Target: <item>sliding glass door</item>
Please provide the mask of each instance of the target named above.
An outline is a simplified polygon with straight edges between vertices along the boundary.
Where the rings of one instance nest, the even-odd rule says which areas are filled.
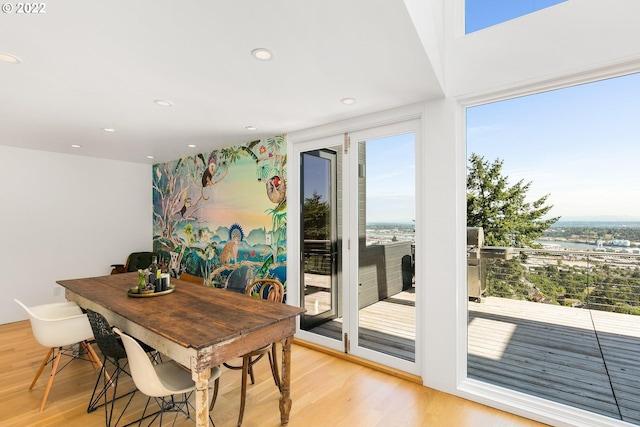
[[[325,139],[327,143],[299,152],[301,188],[300,192],[301,304],[307,311],[301,319],[301,330],[305,339],[363,358],[412,373],[418,373],[416,358],[416,283],[414,278],[415,264],[415,150],[418,121],[410,121]]]
[[[357,192],[352,199],[353,220],[357,220],[357,227],[351,233],[353,241],[357,243],[352,264],[358,266],[352,270],[357,274],[357,287],[352,288],[352,317],[357,328],[358,347],[413,362],[415,361],[415,285],[414,281],[415,199],[415,136],[413,132],[378,137],[380,130],[351,134],[353,153],[357,158]]]

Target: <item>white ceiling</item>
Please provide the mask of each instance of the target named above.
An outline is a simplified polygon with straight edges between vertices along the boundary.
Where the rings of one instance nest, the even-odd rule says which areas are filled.
[[[331,122],[443,96],[441,88],[402,0],[290,0],[180,1],[120,0],[99,2],[63,0],[46,3],[46,14],[0,13],[0,52],[20,57],[21,64],[0,63],[0,145],[144,163],[154,163]],[[269,62],[255,60],[249,52],[261,46],[274,52],[274,58]],[[152,102],[156,99],[170,100],[174,106],[161,108]],[[345,96],[358,99],[351,107],[339,102]],[[101,128],[115,128],[117,132],[107,133]],[[250,125],[259,129],[252,132],[244,128]],[[75,150],[70,144],[83,145]]]

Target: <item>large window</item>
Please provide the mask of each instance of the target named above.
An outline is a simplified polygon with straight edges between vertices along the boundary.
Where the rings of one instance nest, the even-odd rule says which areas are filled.
[[[636,74],[474,107],[467,109],[468,188],[467,193],[469,322],[468,331],[468,377],[639,425],[638,405],[640,366],[640,253],[640,170],[638,166],[640,125],[636,118],[640,105],[640,75]]]

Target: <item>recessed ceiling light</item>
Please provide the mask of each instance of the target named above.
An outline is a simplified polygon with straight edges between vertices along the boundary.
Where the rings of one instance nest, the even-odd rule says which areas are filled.
[[[6,62],[7,63],[18,64],[22,62],[19,58],[9,54],[4,53],[0,53],[0,61]]]
[[[154,156],[148,155],[145,157],[148,159],[154,159]]]
[[[254,126],[246,126],[245,129],[250,131],[254,131],[258,129]]]
[[[81,148],[81,145],[76,144],[72,144],[71,147],[76,148]]]
[[[355,103],[356,101],[356,99],[354,98],[342,98],[340,102],[346,105],[351,105]]]
[[[103,131],[108,132],[114,132],[117,130],[114,128],[102,128]]]
[[[270,50],[263,48],[257,48],[253,50],[252,50],[251,54],[257,59],[264,61],[267,61],[272,59],[273,58],[273,54]]]
[[[157,99],[153,101],[156,105],[164,107],[168,107],[172,106],[172,102],[165,100],[159,99]]]
[[[188,144],[188,147],[193,148],[197,147],[196,146],[195,144]]]

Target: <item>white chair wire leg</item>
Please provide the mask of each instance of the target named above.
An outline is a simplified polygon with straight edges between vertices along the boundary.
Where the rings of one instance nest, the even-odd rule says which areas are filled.
[[[192,409],[195,414],[195,409],[189,400],[193,394],[193,390],[192,392],[182,394],[182,400],[176,400],[175,395],[164,397],[149,397],[145,405],[142,415],[140,419],[128,424],[123,427],[128,427],[137,424],[139,427],[143,426],[150,427],[157,419],[159,427],[163,425],[165,414],[170,413],[174,413],[172,427],[177,422],[178,416],[181,412],[187,419],[192,419]],[[147,413],[151,401],[155,401],[159,408],[156,412]],[[218,389],[218,383],[216,379],[216,385],[214,389],[214,395],[211,407],[212,408],[216,398]],[[216,427],[210,414],[209,419],[211,425]]]

